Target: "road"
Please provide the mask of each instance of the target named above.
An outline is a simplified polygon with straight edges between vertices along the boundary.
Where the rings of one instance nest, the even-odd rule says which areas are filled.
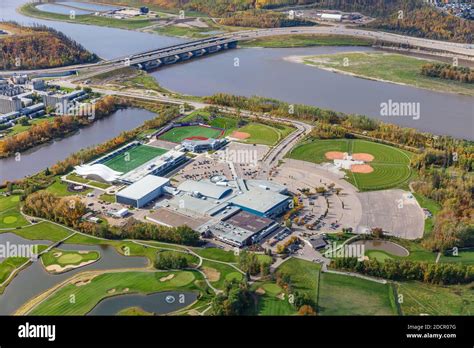
[[[135,64],[142,63],[148,60],[163,58],[163,57],[182,53],[193,49],[197,50],[212,44],[223,44],[233,40],[242,41],[250,40],[261,37],[280,35],[289,35],[312,34],[353,36],[361,38],[376,40],[381,40],[397,44],[411,45],[421,49],[447,52],[449,56],[474,61],[474,45],[426,39],[378,31],[370,31],[349,27],[340,24],[331,26],[299,27],[277,28],[248,30],[228,33],[200,40],[190,41],[186,43],[158,49],[124,57],[120,57],[109,61],[101,61],[97,63],[47,69],[41,69],[17,71],[1,71],[0,75],[10,75],[13,73],[26,73],[30,74],[41,73],[59,73],[72,70],[82,71],[83,73],[94,74],[110,71],[124,66],[128,64]]]

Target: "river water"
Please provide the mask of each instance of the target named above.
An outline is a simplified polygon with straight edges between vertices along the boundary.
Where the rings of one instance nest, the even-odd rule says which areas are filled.
[[[345,112],[363,114],[385,121],[439,134],[444,134],[474,140],[474,98],[460,95],[441,93],[405,86],[362,79],[329,72],[283,59],[289,55],[310,55],[334,53],[349,51],[370,51],[374,49],[355,47],[313,47],[289,49],[242,49],[232,50],[160,69],[152,74],[163,87],[183,93],[202,96],[220,92],[249,96],[258,95],[284,100],[291,103],[302,103]],[[108,59],[182,42],[181,39],[119,29],[33,19],[23,16],[14,10],[26,0],[3,0],[0,4],[0,18],[17,21],[24,24],[41,23],[61,31],[101,57]],[[0,181],[21,178],[35,173],[82,148],[100,143],[116,135],[122,131],[136,127],[151,116],[147,111],[131,110],[120,112],[87,128],[72,136],[23,154],[20,161],[9,159],[0,161]],[[420,117],[394,117],[380,116],[381,104],[389,101],[419,103]]]
[[[84,148],[99,144],[120,134],[121,132],[135,128],[141,125],[145,121],[155,117],[155,113],[142,109],[130,108],[123,110],[119,110],[107,117],[96,121],[90,126],[81,129],[73,135],[65,138],[54,141],[32,149],[21,154],[20,158],[12,157],[4,159],[0,159],[0,182],[7,180],[19,179],[36,173],[66,158],[71,154]]]

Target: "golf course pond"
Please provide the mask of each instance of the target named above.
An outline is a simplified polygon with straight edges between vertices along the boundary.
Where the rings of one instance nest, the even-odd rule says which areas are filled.
[[[145,257],[129,256],[125,256],[118,253],[113,247],[104,245],[63,244],[59,247],[63,253],[70,251],[94,251],[100,254],[100,258],[95,262],[79,268],[72,269],[67,272],[58,274],[52,274],[46,271],[41,261],[34,262],[16,275],[16,276],[5,289],[4,293],[0,295],[0,315],[6,315],[11,314],[24,303],[59,283],[67,279],[80,272],[98,270],[110,270],[128,268],[143,268],[148,265],[148,261]],[[2,233],[0,236],[0,242],[21,245],[33,245],[37,244],[46,245],[51,245],[52,241],[38,240],[31,241],[18,236],[12,233]]]
[[[115,315],[125,309],[132,307],[137,307],[149,313],[156,314],[167,314],[189,306],[196,301],[198,297],[198,293],[189,291],[185,292],[167,291],[144,295],[146,294],[123,294],[109,297],[99,302],[87,315]]]
[[[405,257],[409,255],[409,251],[405,248],[393,242],[384,240],[359,240],[350,244],[357,245],[364,245],[365,250],[366,252],[375,251],[380,251],[392,255],[400,257]]]

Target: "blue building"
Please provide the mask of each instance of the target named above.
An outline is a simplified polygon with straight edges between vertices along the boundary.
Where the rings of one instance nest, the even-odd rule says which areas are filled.
[[[229,200],[232,204],[239,207],[243,210],[262,217],[274,218],[282,214],[286,211],[291,208],[292,201],[291,197],[279,193],[266,190],[252,189],[254,190],[247,191],[234,197]]]
[[[140,208],[157,198],[163,194],[163,188],[169,184],[169,179],[153,175],[147,175],[140,180],[132,184],[124,189],[120,191],[116,194],[116,202],[132,206],[138,208]]]

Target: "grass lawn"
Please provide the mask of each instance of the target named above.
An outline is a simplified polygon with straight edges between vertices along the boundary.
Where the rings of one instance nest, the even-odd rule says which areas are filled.
[[[406,84],[422,88],[440,91],[459,93],[474,96],[474,85],[455,81],[425,76],[421,74],[421,67],[425,64],[433,61],[408,56],[399,54],[374,52],[352,52],[334,54],[309,57],[304,59],[304,63],[321,68],[330,69],[334,69],[341,72],[351,73],[364,78],[380,79],[392,82]]]
[[[313,299],[316,304],[318,296],[319,275],[322,267],[318,264],[308,261],[295,258],[291,258],[278,267],[277,272],[282,272],[290,275],[292,284],[295,289],[301,293],[306,293]]]
[[[192,248],[193,251],[197,254],[205,258],[206,258],[219,261],[228,262],[232,262],[234,263],[238,261],[238,256],[235,255],[233,251],[228,251],[218,248]]]
[[[139,293],[146,294],[163,291],[178,290],[195,290],[194,282],[199,274],[188,271],[180,271],[178,272],[128,272],[106,273],[93,278],[86,284],[79,286],[73,284],[69,284],[61,288],[33,309],[30,314],[33,315],[84,315],[93,309],[101,300],[114,294],[127,293]],[[161,279],[171,274],[175,274],[172,279],[165,281],[161,281]],[[75,303],[70,303],[70,296],[74,294],[76,299]]]
[[[115,203],[116,201],[115,195],[107,194],[103,193],[105,194],[100,195],[99,198],[100,200],[111,203]]]
[[[292,128],[288,127],[288,129],[283,128],[281,129],[271,126],[254,122],[252,122],[238,129],[239,133],[240,132],[250,133],[250,137],[244,140],[242,142],[253,144],[260,144],[272,146],[279,142],[283,137],[291,133]]]
[[[122,316],[152,316],[153,314],[142,309],[143,308],[137,307],[128,307],[130,308],[126,308],[118,312],[117,315]]]
[[[208,138],[219,138],[222,134],[222,130],[208,127],[198,126],[185,126],[181,127],[176,127],[171,129],[163,134],[159,137],[160,139],[176,143],[181,143],[184,139],[196,136]]]
[[[431,233],[433,229],[434,225],[434,219],[437,213],[441,210],[441,206],[434,200],[424,196],[420,194],[414,193],[414,195],[421,207],[429,210],[433,216],[425,219],[424,235],[425,237]]]
[[[20,200],[20,196],[18,195],[12,195],[8,196],[0,196],[0,212],[3,212],[12,208],[16,208],[19,204]]]
[[[382,261],[382,262],[386,260],[392,259],[394,258],[393,255],[384,251],[378,250],[369,250],[365,252],[365,255],[371,259],[377,259],[378,261]]]
[[[393,315],[397,313],[393,290],[390,284],[382,284],[354,277],[336,274],[326,273],[321,273],[318,306],[318,314],[323,315]]]
[[[1,212],[0,215],[0,228],[14,228],[29,225],[29,223],[23,216],[17,208],[11,208],[9,209]]]
[[[139,145],[130,149],[123,153],[119,154],[104,162],[103,164],[112,169],[123,173],[127,173],[145,163],[156,157],[161,155],[167,152],[168,150],[145,145]]]
[[[47,240],[55,242],[61,240],[65,238],[72,233],[68,230],[63,227],[53,224],[49,222],[39,222],[39,223],[18,229],[10,231],[26,239],[33,240]]]
[[[431,262],[435,262],[436,260],[437,253],[433,252],[422,247],[420,243],[413,241],[401,239],[397,239],[395,242],[399,244],[409,250],[409,256],[405,257],[401,257],[391,256],[397,258],[404,259],[412,261]]]
[[[434,315],[474,315],[474,288],[472,284],[443,286],[412,281],[399,283],[397,293],[404,296],[401,305],[402,311],[404,315],[419,315],[423,314]]]
[[[465,265],[474,265],[474,249],[471,249],[467,250],[459,250],[458,252],[458,256],[455,256],[449,253],[446,254],[441,256],[439,262],[444,263],[461,263]]]
[[[0,262],[0,284],[2,284],[10,275],[14,270],[23,264],[27,261],[28,261],[28,258],[20,257],[9,257]]]
[[[255,47],[278,48],[304,47],[319,46],[372,46],[372,41],[361,39],[356,37],[333,35],[281,35],[279,36],[271,36],[244,41],[238,44],[242,47]]]
[[[374,160],[368,163],[374,170],[370,173],[353,173],[346,170],[346,180],[355,186],[361,191],[384,189],[404,186],[408,181],[412,175],[412,171],[409,166],[410,160],[412,153],[397,148],[382,144],[359,139],[352,140],[346,139],[338,139],[324,140],[312,139],[299,144],[289,153],[288,157],[296,159],[315,163],[330,162],[325,156],[326,152],[333,151],[352,153],[367,153],[374,156]]]
[[[252,285],[252,289],[255,290],[259,289],[261,292],[262,288],[265,293],[258,294],[257,314],[262,316],[269,315],[292,315],[296,314],[296,310],[294,306],[290,304],[287,296],[283,297],[277,297],[283,293],[283,289],[275,283],[267,282],[262,283],[258,282]]]
[[[85,262],[98,260],[100,257],[100,253],[96,251],[84,251],[84,252],[65,250],[57,249],[55,248],[46,253],[42,254],[41,257],[44,266],[57,265],[63,267],[71,265],[75,266]]]
[[[61,182],[60,178],[56,178],[56,179],[53,184],[52,184],[46,188],[46,192],[47,191],[61,197],[67,196],[78,195],[85,195],[88,193],[93,191],[93,189],[89,188],[85,189],[84,191],[78,192],[72,192],[68,191],[68,184],[63,182]],[[83,178],[78,177],[81,179]],[[87,180],[84,181],[88,182]]]
[[[89,180],[77,175],[73,173],[66,175],[66,179],[79,183],[81,183],[85,184],[89,182]]]
[[[223,289],[224,283],[227,281],[231,281],[234,279],[239,280],[239,281],[243,279],[243,275],[234,268],[228,265],[212,261],[204,260],[202,264],[201,270],[207,275],[211,284],[215,287],[219,289]]]

